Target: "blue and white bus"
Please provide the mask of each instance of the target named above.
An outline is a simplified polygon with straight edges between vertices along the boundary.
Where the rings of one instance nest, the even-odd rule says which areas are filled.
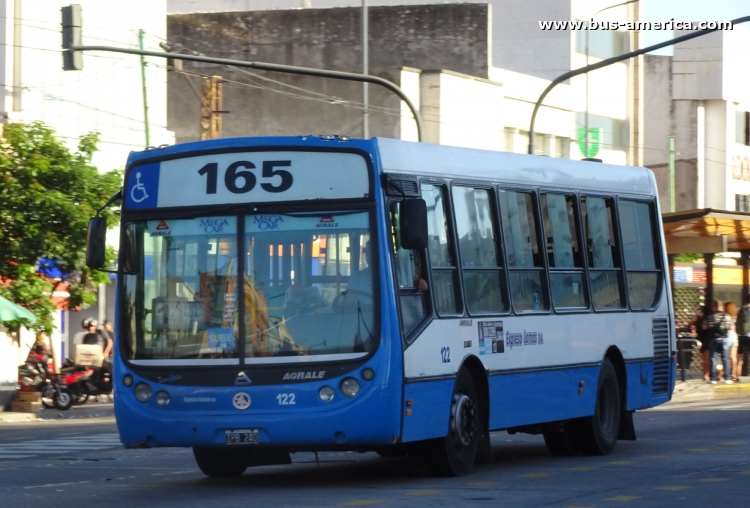
[[[289,463],[295,451],[349,450],[423,454],[436,473],[466,475],[475,462],[491,460],[489,431],[540,433],[553,455],[611,453],[618,439],[635,439],[632,413],[670,400],[675,377],[673,316],[655,176],[647,169],[381,139],[357,140],[341,136],[226,138],[134,152],[128,160],[123,187],[117,289],[117,346],[114,361],[115,411],[121,440],[126,447],[192,447],[199,467],[207,476],[237,476],[253,465]],[[89,263],[103,264],[103,219],[94,218],[89,229]]]

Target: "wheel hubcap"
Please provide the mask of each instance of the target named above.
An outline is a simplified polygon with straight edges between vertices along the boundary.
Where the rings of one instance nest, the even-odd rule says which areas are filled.
[[[474,438],[476,429],[476,421],[474,404],[468,396],[460,393],[454,394],[451,412],[452,431],[459,444],[465,447],[469,445]]]

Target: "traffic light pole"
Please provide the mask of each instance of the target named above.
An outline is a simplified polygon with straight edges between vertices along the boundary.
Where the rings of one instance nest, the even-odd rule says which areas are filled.
[[[533,154],[534,148],[534,132],[536,116],[544,98],[549,94],[549,92],[559,84],[575,76],[583,74],[644,54],[688,40],[708,34],[719,30],[719,28],[701,30],[661,43],[614,57],[564,73],[553,80],[542,93],[535,104],[532,114],[529,131],[529,137],[528,154]],[[732,25],[735,25],[750,21],[750,16],[745,16],[731,21]]]
[[[393,83],[380,77],[368,75],[337,71],[317,69],[286,65],[207,57],[203,56],[147,51],[135,49],[104,46],[93,46],[71,45],[66,48],[73,59],[85,51],[97,51],[121,53],[150,57],[154,57],[240,67],[294,74],[312,76],[374,84],[381,86],[391,91],[407,104],[413,115],[417,128],[418,140],[422,142],[424,129],[422,118],[418,110],[402,89]]]

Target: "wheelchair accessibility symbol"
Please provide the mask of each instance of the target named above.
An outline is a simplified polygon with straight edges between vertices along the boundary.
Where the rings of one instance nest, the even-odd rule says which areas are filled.
[[[136,181],[135,185],[131,188],[130,197],[134,203],[140,203],[147,199],[149,196],[146,191],[145,187],[140,181],[141,173],[137,171],[136,176]]]

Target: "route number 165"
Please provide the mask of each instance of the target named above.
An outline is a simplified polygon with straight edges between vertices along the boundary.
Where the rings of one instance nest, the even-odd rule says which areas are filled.
[[[257,181],[256,174],[249,170],[257,168],[254,163],[247,161],[236,161],[229,165],[224,175],[224,184],[227,190],[235,194],[241,194],[249,192],[255,188]],[[284,192],[292,186],[293,176],[289,171],[274,168],[291,166],[291,161],[287,160],[263,161],[261,178],[271,180],[260,184],[261,188],[268,192],[275,193]],[[206,194],[217,194],[218,163],[208,163],[197,172],[200,176],[206,175]]]

